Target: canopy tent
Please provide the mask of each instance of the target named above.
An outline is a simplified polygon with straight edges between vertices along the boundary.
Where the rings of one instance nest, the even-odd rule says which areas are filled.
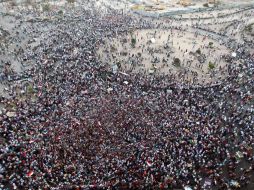
[[[156,42],[155,38],[151,38],[150,42],[151,40],[151,43],[155,43]]]
[[[230,55],[232,55],[232,57],[236,57],[237,56],[236,52],[234,52]]]

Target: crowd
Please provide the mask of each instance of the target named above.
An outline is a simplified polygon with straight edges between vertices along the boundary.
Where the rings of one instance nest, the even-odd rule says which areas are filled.
[[[17,84],[28,98],[15,94],[15,88],[10,88],[10,98],[1,98],[1,103],[6,104],[6,109],[0,116],[0,143],[0,189],[179,189],[188,187],[194,189],[212,189],[247,188],[253,177],[254,168],[253,155],[254,138],[253,101],[254,79],[253,81],[254,60],[245,50],[245,45],[238,45],[236,51],[239,59],[243,61],[240,66],[229,64],[227,70],[228,76],[219,82],[208,86],[198,85],[189,85],[173,80],[169,75],[145,75],[141,73],[126,73],[119,71],[113,74],[109,65],[100,61],[95,55],[99,46],[104,44],[102,39],[127,34],[130,28],[145,28],[157,25],[152,21],[131,18],[119,12],[108,13],[102,16],[99,11],[84,11],[76,21],[75,14],[66,14],[62,19],[49,22],[35,22],[23,31],[25,35],[41,37],[37,47],[27,46],[22,55],[24,64],[30,61],[34,65],[22,74],[30,79],[25,86],[22,82]]]

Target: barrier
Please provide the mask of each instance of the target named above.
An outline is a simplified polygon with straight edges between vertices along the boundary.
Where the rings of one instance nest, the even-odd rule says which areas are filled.
[[[246,9],[243,11],[249,10],[254,8],[254,4],[252,3],[248,4],[236,5],[230,5],[221,7],[211,8],[185,8],[181,10],[176,10],[165,12],[166,13],[149,12],[142,10],[132,10],[133,13],[148,17],[165,17],[179,15],[191,13],[200,12],[214,11],[219,10],[232,9],[237,8],[242,9]],[[219,17],[223,17],[223,14],[222,16]],[[237,11],[240,12],[242,11]]]

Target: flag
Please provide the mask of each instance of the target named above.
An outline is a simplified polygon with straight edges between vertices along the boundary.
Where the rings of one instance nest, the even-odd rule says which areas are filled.
[[[151,161],[147,160],[146,163],[150,168],[152,165],[153,165]]]
[[[34,173],[33,170],[31,170],[27,173],[27,177],[31,177],[33,174]]]

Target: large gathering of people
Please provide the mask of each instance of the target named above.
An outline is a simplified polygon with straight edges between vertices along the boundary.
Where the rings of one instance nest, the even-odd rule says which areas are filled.
[[[248,44],[235,42],[232,50],[238,56],[222,58],[227,61],[226,76],[221,80],[207,84],[195,83],[187,84],[179,78],[175,81],[173,75],[146,74],[142,72],[121,71],[113,72],[110,64],[101,61],[96,53],[100,46],[106,45],[104,40],[126,35],[132,30],[157,28],[165,28],[158,18],[143,18],[126,14],[122,11],[110,10],[103,12],[77,7],[66,11],[61,17],[52,17],[60,13],[52,11],[46,14],[53,19],[24,19],[38,14],[33,10],[21,10],[17,27],[12,30],[18,30],[21,36],[31,38],[30,42],[26,45],[16,48],[14,54],[25,69],[20,74],[10,68],[11,63],[3,61],[4,66],[0,74],[1,84],[6,85],[7,96],[1,96],[0,103],[5,106],[0,115],[0,189],[123,189],[249,189],[253,188],[254,160],[253,150],[254,144],[253,94],[254,90],[254,57],[248,49]],[[182,19],[176,19],[172,25],[172,29],[185,30],[185,26],[181,26]],[[233,41],[228,38],[221,42],[230,49]],[[192,30],[200,28],[193,20]],[[253,15],[253,9],[245,13]],[[19,43],[14,37],[11,41]],[[240,64],[232,64],[239,60]]]

